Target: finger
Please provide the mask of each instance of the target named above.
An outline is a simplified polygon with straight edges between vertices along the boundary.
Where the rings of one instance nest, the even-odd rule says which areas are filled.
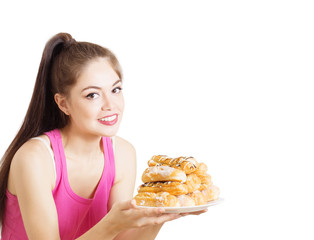
[[[182,216],[179,214],[162,214],[162,215],[158,217],[158,221],[162,223],[169,221],[171,221],[179,218]]]
[[[207,212],[209,210],[206,209],[204,210],[191,213],[193,215],[199,215]]]
[[[199,215],[204,213],[208,211],[207,209],[204,210],[195,212],[185,213],[181,213],[182,218],[183,216],[192,215]]]
[[[132,214],[133,216],[140,217],[156,217],[160,216],[165,212],[164,208],[151,207],[145,208],[137,207],[137,208],[129,210],[129,214]]]
[[[149,217],[145,218],[145,220],[143,218],[143,221],[145,221],[145,225],[152,225],[163,224],[163,223],[177,219],[181,217],[180,214],[162,214],[161,216],[155,217]]]
[[[122,201],[118,203],[118,207],[122,210],[126,210],[131,209],[136,207],[136,203],[134,199],[130,200]]]
[[[136,208],[138,206],[136,204],[136,200],[134,199],[132,199],[130,203],[133,208]]]

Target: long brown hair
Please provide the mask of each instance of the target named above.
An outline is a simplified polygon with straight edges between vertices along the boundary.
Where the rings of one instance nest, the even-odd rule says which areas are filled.
[[[0,226],[4,216],[6,197],[6,192],[10,167],[13,158],[18,149],[29,139],[40,135],[47,131],[57,128],[63,128],[68,122],[68,117],[58,107],[54,100],[55,93],[67,94],[70,87],[76,83],[76,80],[88,62],[97,58],[106,58],[121,80],[122,74],[119,62],[112,52],[108,49],[92,43],[86,42],[76,42],[69,33],[59,33],[54,36],[47,42],[43,52],[30,104],[22,125],[17,134],[1,159],[0,172]]]

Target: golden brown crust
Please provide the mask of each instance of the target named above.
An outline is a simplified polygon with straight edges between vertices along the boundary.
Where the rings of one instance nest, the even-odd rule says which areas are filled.
[[[194,200],[196,204],[196,206],[201,205],[205,205],[207,203],[207,199],[205,197],[203,193],[197,190],[198,191],[196,191],[192,193],[188,194],[193,200],[194,198]]]
[[[171,158],[165,155],[154,155],[148,162],[148,166],[163,165],[167,165],[171,167],[179,169],[185,171],[186,174],[189,174],[195,171],[199,164],[193,157],[183,157],[183,156],[176,158]]]
[[[176,196],[179,201],[180,205],[180,207],[189,207],[197,205],[195,204],[195,200],[188,195],[178,195],[180,196]]]
[[[213,183],[211,181],[210,185],[204,184],[202,182],[198,190],[201,191],[207,189],[211,186],[212,186]]]
[[[139,206],[143,206],[160,207],[178,207],[180,206],[179,201],[176,197],[166,192],[153,193],[151,192],[140,192],[142,193],[138,193],[134,198],[136,200],[136,204]]]
[[[153,166],[155,167],[150,167],[145,170],[142,176],[142,180],[144,183],[151,182],[171,181],[180,182],[186,182],[186,175],[184,171],[167,166]]]
[[[167,192],[173,195],[178,195],[187,194],[188,192],[188,186],[179,182],[172,182],[168,181],[170,182],[151,182],[143,184],[138,188],[138,192],[156,192],[154,193],[161,192]]]
[[[204,163],[200,163],[194,172],[195,174],[199,175],[203,175],[207,173],[208,169],[207,165]]]
[[[202,184],[205,184],[209,186],[212,185],[212,179],[210,175],[208,174],[205,174],[201,175],[197,175],[200,179]]]
[[[200,192],[204,195],[204,196],[207,202],[211,201],[216,200],[219,198],[220,191],[218,187],[214,185],[213,185],[208,188]]]
[[[201,184],[198,190],[201,191],[206,189],[213,185],[212,179],[210,175],[206,173],[201,174],[197,173],[195,174],[200,178],[201,182]]]
[[[187,175],[187,179],[186,184],[188,189],[188,193],[194,192],[194,191],[198,190],[201,185],[201,180],[196,174],[192,173],[192,174]]]

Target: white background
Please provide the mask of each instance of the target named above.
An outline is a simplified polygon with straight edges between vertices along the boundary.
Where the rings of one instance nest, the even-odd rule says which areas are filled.
[[[259,239],[313,239],[314,210],[313,171],[314,117],[313,109],[314,97],[313,79],[314,49],[314,10],[309,1],[298,0],[228,1],[83,1],[74,1],[2,1],[0,8],[1,37],[0,42],[0,77],[1,81],[0,108],[0,154],[2,155],[21,124],[30,100],[43,48],[48,39],[58,32],[69,32],[76,40],[95,42],[112,50],[120,61],[124,71],[124,89],[126,108],[119,135],[130,141],[137,148],[138,164],[137,186],[148,159],[155,154],[167,154],[171,156],[190,155],[207,164],[215,185],[220,187],[224,203],[210,208],[207,214],[186,217],[165,225],[156,239],[240,239],[244,240]]]

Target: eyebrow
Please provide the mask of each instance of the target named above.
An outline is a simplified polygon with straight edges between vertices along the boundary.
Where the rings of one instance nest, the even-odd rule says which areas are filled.
[[[83,89],[82,89],[81,93],[82,92],[89,89],[93,88],[94,89],[101,89],[101,87],[97,86],[89,86],[87,87]],[[123,81],[120,79],[116,81],[112,86],[112,87],[116,85],[121,82]]]

